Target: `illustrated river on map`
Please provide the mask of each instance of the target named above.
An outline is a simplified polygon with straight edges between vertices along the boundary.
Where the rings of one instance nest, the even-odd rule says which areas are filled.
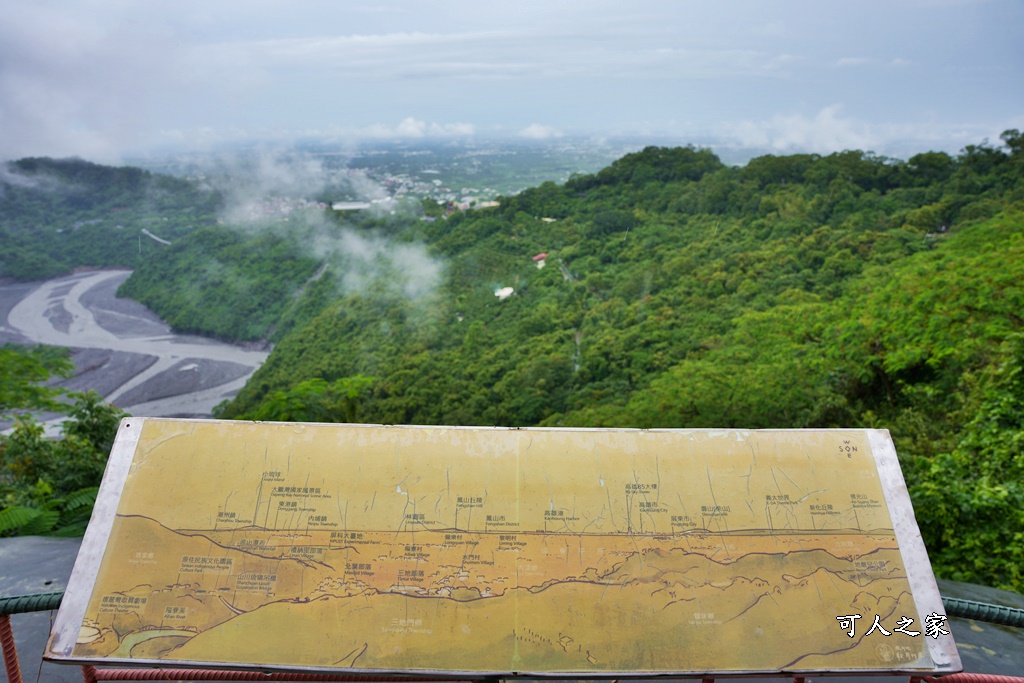
[[[936,665],[924,636],[866,634],[875,615],[889,632],[903,616],[920,632],[925,617],[914,600],[867,430],[747,432],[416,428],[136,419],[123,423],[111,461],[125,457],[123,490],[109,471],[103,493],[117,502],[107,538],[85,537],[86,545],[99,543],[96,578],[77,579],[86,589],[77,613],[61,632],[62,609],[48,655],[57,659],[257,666],[302,670],[609,673],[628,672],[930,670]],[[851,638],[836,617],[863,614]]]

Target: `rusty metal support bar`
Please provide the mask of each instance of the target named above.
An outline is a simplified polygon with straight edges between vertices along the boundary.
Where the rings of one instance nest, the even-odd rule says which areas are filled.
[[[15,646],[14,638],[9,615],[0,615],[0,646],[2,646],[3,657],[5,665],[8,683],[22,683],[19,663]]]
[[[84,683],[97,683],[101,681],[174,681],[178,680],[197,681],[256,681],[298,683],[417,683],[457,681],[464,680],[441,677],[386,676],[339,674],[314,674],[226,670],[171,668],[164,669],[150,668],[130,668],[126,669],[100,668],[86,665],[82,666]]]
[[[959,673],[938,677],[934,677],[928,676],[918,679],[924,683],[1024,683],[1024,678],[1020,677],[991,674],[965,673]]]

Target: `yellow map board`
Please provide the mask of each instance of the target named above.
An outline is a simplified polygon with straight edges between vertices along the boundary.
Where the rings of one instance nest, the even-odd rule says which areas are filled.
[[[606,676],[669,674],[872,671],[947,672],[961,668],[952,638],[932,629],[943,610],[887,431],[578,430],[323,425],[131,418],[119,430],[95,513],[49,643],[47,659],[77,662],[246,667],[270,670]]]

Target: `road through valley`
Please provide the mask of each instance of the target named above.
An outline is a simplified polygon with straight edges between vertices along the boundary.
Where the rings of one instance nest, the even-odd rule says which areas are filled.
[[[214,406],[236,394],[268,355],[267,351],[249,349],[200,337],[175,334],[157,316],[137,302],[115,297],[118,286],[131,274],[125,270],[106,270],[80,273],[40,283],[19,283],[0,286],[0,343],[44,344],[71,348],[76,374],[60,384],[74,390],[94,389],[108,401],[137,416],[164,417],[209,417]]]

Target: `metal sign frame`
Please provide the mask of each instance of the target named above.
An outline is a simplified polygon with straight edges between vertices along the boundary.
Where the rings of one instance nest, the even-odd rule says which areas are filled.
[[[76,664],[253,669],[262,671],[442,676],[459,678],[582,676],[587,678],[767,674],[852,673],[904,673],[913,675],[952,673],[962,669],[952,636],[922,632],[929,616],[941,617],[943,608],[889,432],[883,430],[613,430],[613,429],[530,429],[472,428],[471,427],[397,427],[380,425],[315,425],[294,423],[245,423],[212,420],[125,418],[118,432],[89,527],[54,626],[45,659]],[[184,631],[156,624],[153,616],[145,617],[145,610],[168,602],[164,610],[179,609],[177,605],[187,598],[204,606],[196,609],[212,609],[218,599],[226,605],[232,603],[218,596],[216,599],[193,587],[201,584],[192,576],[185,582],[179,573],[175,589],[180,595],[167,598],[171,584],[151,576],[161,561],[147,559],[153,555],[154,540],[124,540],[127,520],[137,513],[128,500],[143,501],[145,493],[135,489],[145,486],[155,495],[161,486],[172,492],[181,480],[197,476],[231,482],[231,490],[244,489],[252,471],[262,471],[260,486],[264,486],[268,467],[278,474],[285,461],[293,463],[305,457],[325,468],[358,467],[382,479],[361,488],[352,488],[345,500],[350,507],[359,502],[364,507],[374,505],[370,500],[351,501],[352,490],[363,496],[391,493],[392,498],[406,496],[414,486],[407,477],[418,472],[430,479],[433,467],[454,466],[462,482],[482,480],[496,471],[504,474],[488,482],[490,492],[505,510],[517,510],[518,517],[509,522],[493,522],[493,525],[508,524],[507,533],[502,533],[503,527],[490,525],[490,519],[475,531],[459,522],[446,526],[438,521],[433,529],[427,528],[435,522],[416,518],[416,512],[409,523],[409,512],[403,523],[422,524],[421,536],[428,535],[427,550],[418,550],[396,534],[390,548],[382,541],[371,548],[382,559],[344,564],[344,571],[333,564],[333,572],[321,571],[341,588],[336,596],[329,592],[308,592],[305,598],[297,595],[272,600],[251,610],[237,610],[240,618],[252,619],[259,609],[268,609],[271,603],[283,615],[289,610],[309,610],[309,604],[334,598],[341,604],[343,594],[350,603],[354,584],[361,586],[363,599],[376,615],[398,614],[403,605],[419,607],[428,602],[437,605],[456,603],[454,611],[467,605],[500,605],[500,600],[514,599],[514,611],[464,611],[463,619],[480,619],[483,616],[496,622],[477,631],[500,647],[550,653],[550,659],[538,655],[518,660],[511,652],[508,657],[500,655],[486,661],[493,662],[507,660],[508,666],[460,666],[459,661],[472,661],[470,657],[460,658],[459,637],[440,630],[435,640],[438,647],[451,647],[447,664],[438,665],[437,657],[425,656],[423,665],[415,652],[404,658],[381,654],[378,658],[340,660],[341,665],[305,661],[258,661],[229,656],[177,657],[173,648],[158,656],[134,654],[131,648],[113,648],[113,655],[83,652],[80,641],[101,637],[117,638],[119,646],[125,642],[126,618],[118,623],[119,615],[129,614],[149,623],[149,637],[160,628],[183,635]],[[656,640],[655,635],[669,627],[659,623],[656,615],[676,610],[675,628],[684,623],[678,619],[679,606],[686,598],[667,602],[659,611],[640,602],[626,605],[614,597],[606,599],[612,610],[602,617],[602,609],[585,614],[587,608],[572,607],[581,613],[570,621],[585,632],[580,623],[592,623],[593,632],[582,638],[573,665],[564,665],[558,645],[566,654],[578,640],[567,636],[554,645],[542,622],[551,621],[551,617],[539,618],[533,627],[520,622],[520,600],[541,605],[537,596],[546,593],[561,596],[558,604],[571,604],[576,591],[593,590],[593,585],[600,584],[605,596],[611,589],[626,595],[624,586],[651,581],[652,590],[689,589],[695,594],[702,591],[704,605],[678,633],[698,634],[710,643],[748,635],[736,635],[730,629],[746,629],[760,637],[773,627],[762,620],[755,630],[747,617],[731,616],[725,621],[717,619],[712,611],[715,591],[698,585],[680,569],[667,570],[660,580],[648,559],[677,562],[688,555],[682,548],[684,540],[689,549],[693,542],[721,543],[724,548],[736,538],[721,530],[733,511],[725,509],[743,504],[754,514],[754,504],[763,508],[755,513],[771,520],[783,515],[801,519],[837,519],[834,504],[814,503],[815,500],[845,500],[856,509],[864,496],[860,514],[879,515],[888,510],[889,527],[862,530],[859,537],[851,530],[837,529],[836,533],[850,533],[847,547],[862,547],[866,542],[860,537],[883,537],[885,534],[895,537],[899,560],[886,560],[884,563],[865,561],[861,550],[850,550],[848,557],[839,557],[828,569],[811,576],[812,583],[827,575],[835,583],[855,589],[859,581],[876,582],[897,593],[910,591],[910,603],[904,595],[886,599],[883,595],[876,604],[896,605],[893,610],[906,610],[906,615],[894,611],[881,621],[875,617],[876,626],[872,627],[871,614],[866,614],[849,625],[858,632],[849,638],[847,651],[868,652],[865,660],[844,653],[842,647],[829,645],[838,652],[834,663],[826,656],[813,650],[792,661],[774,660],[765,652],[765,664],[750,665],[749,658],[737,663],[696,661],[688,653],[686,641],[680,643],[679,657],[662,653],[656,655],[645,649],[645,640]],[[583,553],[597,552],[587,545],[590,537],[579,530],[566,532],[565,511],[555,511],[555,494],[552,493],[551,514],[544,508],[548,501],[537,501],[541,475],[531,475],[543,468],[549,490],[558,491],[563,499],[580,484],[573,479],[598,463],[601,488],[608,484],[608,507],[601,513],[601,523],[607,527],[610,523],[603,515],[608,512],[628,510],[642,523],[644,520],[660,521],[661,527],[651,527],[642,533],[630,523],[600,537],[611,549],[609,554],[617,552],[619,560],[607,560],[602,554],[604,574],[572,572],[542,580],[542,578],[519,580],[519,567],[524,553],[536,558],[540,549],[563,536],[573,536],[583,565]],[[446,576],[447,585],[423,587],[423,573],[391,575],[387,582],[374,587],[373,580],[365,576],[371,566],[381,575],[391,566],[389,562],[433,569],[431,552],[436,559],[445,547],[442,533],[449,530],[449,536],[486,534],[488,542],[499,543],[497,556],[516,572],[515,586],[502,588],[500,596],[492,589],[502,572],[479,569],[481,585],[488,584],[486,590],[472,585],[471,572],[459,570],[462,583]],[[182,541],[182,548],[191,547],[185,541],[199,536],[212,543],[228,568],[212,566],[210,556],[180,555],[173,549],[165,562],[181,563],[179,570],[197,573],[201,577],[216,576],[216,582],[234,585],[232,590],[250,590],[250,592],[264,589],[239,589],[242,571],[230,562],[244,563],[259,555],[251,552],[245,546],[260,534],[276,532],[266,522],[235,527],[231,543],[207,529],[205,537],[200,530],[177,528],[174,524],[157,529],[163,537]],[[705,478],[709,487],[718,475],[714,468],[723,468],[722,480],[738,488],[740,479],[746,481],[747,490],[719,492],[722,499],[702,506],[702,523],[698,528],[682,528],[684,516],[688,521],[692,516],[674,513],[684,500],[669,500],[674,491],[668,489],[685,479],[702,492]],[[794,640],[807,642],[807,648],[817,644],[816,637],[829,643],[846,643],[841,618],[860,597],[843,604],[801,604],[814,612],[803,623],[807,632],[790,634]],[[622,628],[622,651],[635,650],[646,657],[661,658],[655,666],[622,664],[630,658],[617,655],[617,665],[607,668],[598,657],[583,656],[585,642],[609,642],[606,636],[609,629]],[[151,590],[150,608],[145,608],[146,600],[135,596],[134,603],[123,609],[113,603],[129,593],[112,589],[110,574],[124,571],[125,548],[150,547],[149,552],[135,552],[144,558],[133,565],[132,579],[149,588],[130,587],[137,596]],[[379,641],[422,645],[417,618],[400,619],[392,617],[396,633],[378,636]],[[772,540],[787,547],[798,547],[803,538],[814,535],[813,528],[757,530],[763,539],[753,541],[762,545]],[[317,556],[302,555],[302,552],[338,553],[342,550],[328,545],[326,551],[309,550],[313,545],[279,551],[278,566],[307,565],[321,568]],[[774,558],[777,562],[789,562],[790,552],[770,554],[759,551],[708,564],[718,550],[694,550],[691,554],[715,570],[744,558],[749,562],[759,561],[755,555]],[[464,518],[493,505],[485,496],[457,496],[449,491],[450,500],[442,504],[451,509],[456,519],[461,511]],[[884,496],[884,505],[866,494],[850,493],[840,475],[844,467],[859,468],[848,471],[862,473],[869,489],[875,481]],[[333,524],[341,520],[325,513],[327,503],[313,502],[306,513],[306,532],[310,531],[309,523]],[[812,472],[819,467],[818,474],[784,472],[771,458],[783,458],[791,466],[798,450],[803,449],[798,459]],[[842,442],[866,445],[869,453],[858,455],[860,464],[856,465],[852,454],[838,458],[833,452],[836,443],[842,452]],[[775,483],[779,490],[805,491],[803,495],[764,494],[763,482],[781,473],[793,479]],[[562,525],[558,531],[537,531],[540,521],[528,528],[519,524],[532,513],[534,519]],[[654,620],[636,627],[611,620],[633,612],[649,616],[632,618]],[[281,486],[279,483],[267,488],[272,491],[270,500],[283,505],[289,495],[284,489],[302,487]],[[788,584],[770,587],[774,594],[768,597],[804,595]],[[892,631],[897,616],[909,616],[912,623],[897,639]],[[554,559],[531,560],[524,566],[540,576]],[[794,629],[794,613],[780,607],[780,628]],[[198,630],[194,638],[179,635],[191,646],[224,624]],[[222,501],[195,500],[195,506],[227,510],[229,504]],[[653,463],[644,473],[657,471],[657,477],[664,477],[659,490],[653,474],[636,474],[638,462]],[[459,602],[454,591],[476,590],[474,602]],[[187,520],[191,513],[178,504],[172,515],[176,520]],[[818,480],[826,481],[832,492],[813,490],[811,485]],[[694,463],[704,463],[706,471],[692,471],[687,475],[677,461],[694,470]],[[515,613],[515,624],[501,623],[497,615]],[[231,451],[237,460],[223,463],[219,451]],[[315,533],[306,533],[323,539],[331,527],[316,528]],[[329,502],[342,514],[340,492]],[[810,554],[794,551],[800,562],[812,561]],[[355,534],[362,527],[346,525],[344,535]],[[634,545],[635,552],[620,549],[626,541]],[[287,581],[284,576],[274,578],[278,589]],[[495,636],[496,630],[512,631],[515,635]],[[337,481],[337,475],[323,474],[324,481]],[[738,510],[734,517],[745,519],[746,510]],[[853,595],[849,590],[837,590],[834,595]],[[583,499],[579,509],[586,510],[590,499]],[[164,469],[146,470],[159,461]],[[383,652],[384,644],[373,641],[378,652]],[[85,637],[84,624],[95,630]],[[912,628],[919,632],[917,637],[905,634]],[[382,454],[393,452],[394,464]],[[596,513],[577,523],[598,519]],[[173,447],[174,453],[166,457],[160,454]],[[311,633],[321,626],[315,622],[310,624]],[[721,589],[724,596],[736,583]],[[746,475],[738,467],[750,465]],[[221,490],[212,484],[207,493]],[[875,572],[870,579],[857,578]],[[417,585],[401,585],[404,579]],[[738,596],[746,583],[735,589]],[[111,600],[107,613],[104,600]],[[632,457],[632,466],[622,463]],[[359,549],[351,545],[345,552]],[[874,633],[862,635],[870,627]],[[636,568],[626,567],[631,560]],[[303,476],[309,478],[309,466]],[[791,599],[806,601],[805,597]]]

